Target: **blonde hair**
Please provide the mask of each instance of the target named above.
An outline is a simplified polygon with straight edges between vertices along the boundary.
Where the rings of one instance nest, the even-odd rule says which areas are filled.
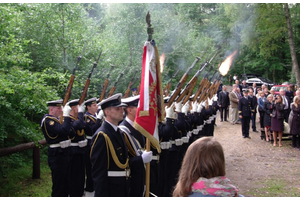
[[[293,105],[297,108],[298,108],[299,100],[300,102],[300,97],[299,96],[295,96],[293,99],[293,101],[292,105]]]
[[[267,97],[267,99],[270,98],[272,98],[272,100],[274,96],[271,94],[270,93]]]
[[[173,197],[184,197],[188,196],[191,192],[191,188],[194,182],[196,182],[199,177],[210,178],[218,176],[225,176],[225,159],[223,149],[221,145],[215,138],[211,137],[202,137],[191,144],[188,148],[184,157],[180,171],[178,181],[173,192]]]

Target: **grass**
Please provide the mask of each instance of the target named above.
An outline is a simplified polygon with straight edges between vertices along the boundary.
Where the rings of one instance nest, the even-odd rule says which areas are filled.
[[[51,172],[47,163],[47,156],[41,156],[41,162],[40,166],[41,178],[39,179],[32,179],[32,161],[28,161],[28,162],[23,164],[22,167],[16,169],[8,170],[6,177],[1,178],[0,187],[0,196],[3,197],[50,197],[51,195],[52,182],[51,179]]]
[[[264,182],[257,183],[257,185],[264,185],[264,186],[253,190],[248,192],[246,195],[247,196],[258,197],[299,197],[300,195],[300,188],[292,187],[288,186],[291,185],[286,182],[286,181],[278,179],[269,179]]]

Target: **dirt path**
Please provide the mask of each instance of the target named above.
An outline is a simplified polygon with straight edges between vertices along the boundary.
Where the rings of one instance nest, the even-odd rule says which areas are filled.
[[[229,122],[220,122],[220,115],[218,111],[216,123],[218,125],[215,127],[214,136],[222,145],[225,153],[226,165],[226,175],[231,181],[235,185],[239,188],[240,193],[246,196],[300,196],[300,151],[291,147],[291,140],[283,140],[283,147],[273,147],[271,143],[260,139],[260,133],[253,132],[250,127],[250,139],[242,137],[241,126],[240,124],[233,125]],[[260,127],[258,123],[257,124],[258,131]],[[229,115],[229,120],[230,118],[231,109]]]

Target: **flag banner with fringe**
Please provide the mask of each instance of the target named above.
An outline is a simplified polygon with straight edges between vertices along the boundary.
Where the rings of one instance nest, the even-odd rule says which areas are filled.
[[[160,154],[161,151],[159,143],[158,128],[158,123],[162,121],[164,116],[163,101],[162,85],[161,74],[158,49],[155,45],[154,40],[150,41],[146,41],[144,45],[144,49],[143,58],[141,79],[140,90],[140,97],[139,104],[137,108],[137,112],[134,124],[135,129],[142,133],[145,137],[149,139],[152,144],[157,150]]]

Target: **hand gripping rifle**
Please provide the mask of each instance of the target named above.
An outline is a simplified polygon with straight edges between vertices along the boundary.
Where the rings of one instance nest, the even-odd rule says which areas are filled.
[[[173,80],[179,71],[178,69],[173,75],[167,84],[164,89],[164,94],[165,96],[169,96],[170,86],[171,88],[171,84],[172,78]]]
[[[78,64],[81,60],[83,54],[86,46],[86,42],[85,44],[82,51],[81,55],[77,57],[77,61],[70,78],[69,82],[63,102],[63,106],[65,106],[69,99],[71,94],[72,87],[74,82],[75,76],[75,72],[78,66]],[[63,113],[61,113],[60,120],[59,120],[61,124],[63,121]]]
[[[189,67],[180,80],[175,89],[172,93],[169,99],[167,106],[170,107],[176,98],[179,94],[184,84],[187,80],[189,72],[192,70],[196,63],[200,60],[203,55],[204,55],[205,51],[204,51],[200,57],[196,57],[196,58],[192,65]]]
[[[118,78],[109,92],[108,96],[107,97],[107,98],[113,95],[114,92],[116,88],[116,86],[120,79],[124,74],[124,72],[122,72],[119,76]]]
[[[197,78],[201,72],[202,72],[205,67],[209,65],[216,56],[218,54],[218,50],[209,61],[206,61],[196,73],[185,87],[176,101],[177,103],[181,101],[183,97],[185,97],[183,101],[183,105],[188,101],[197,82]]]
[[[205,86],[206,85],[207,85],[208,80],[208,76],[212,70],[213,69],[213,65],[211,65],[209,70],[205,75],[201,81],[195,94],[193,99],[193,103],[196,101],[202,90]]]
[[[129,95],[131,89],[134,82],[135,76],[137,74],[138,70],[136,70],[128,85],[128,86],[124,94],[123,98],[127,98]]]
[[[79,105],[80,105],[84,102],[84,98],[85,99],[87,95],[87,91],[90,83],[90,79],[94,69],[95,69],[100,59],[102,52],[103,51],[101,51],[96,62],[93,65],[92,69],[89,74],[87,79],[86,80],[85,85],[83,89],[83,91],[79,100]],[[77,113],[75,117],[77,120]]]
[[[111,71],[109,72],[108,73],[103,85],[103,88],[101,94],[99,98],[99,102],[100,102],[104,99],[106,91],[108,86],[110,73],[113,69],[114,67],[114,65],[111,65]]]

